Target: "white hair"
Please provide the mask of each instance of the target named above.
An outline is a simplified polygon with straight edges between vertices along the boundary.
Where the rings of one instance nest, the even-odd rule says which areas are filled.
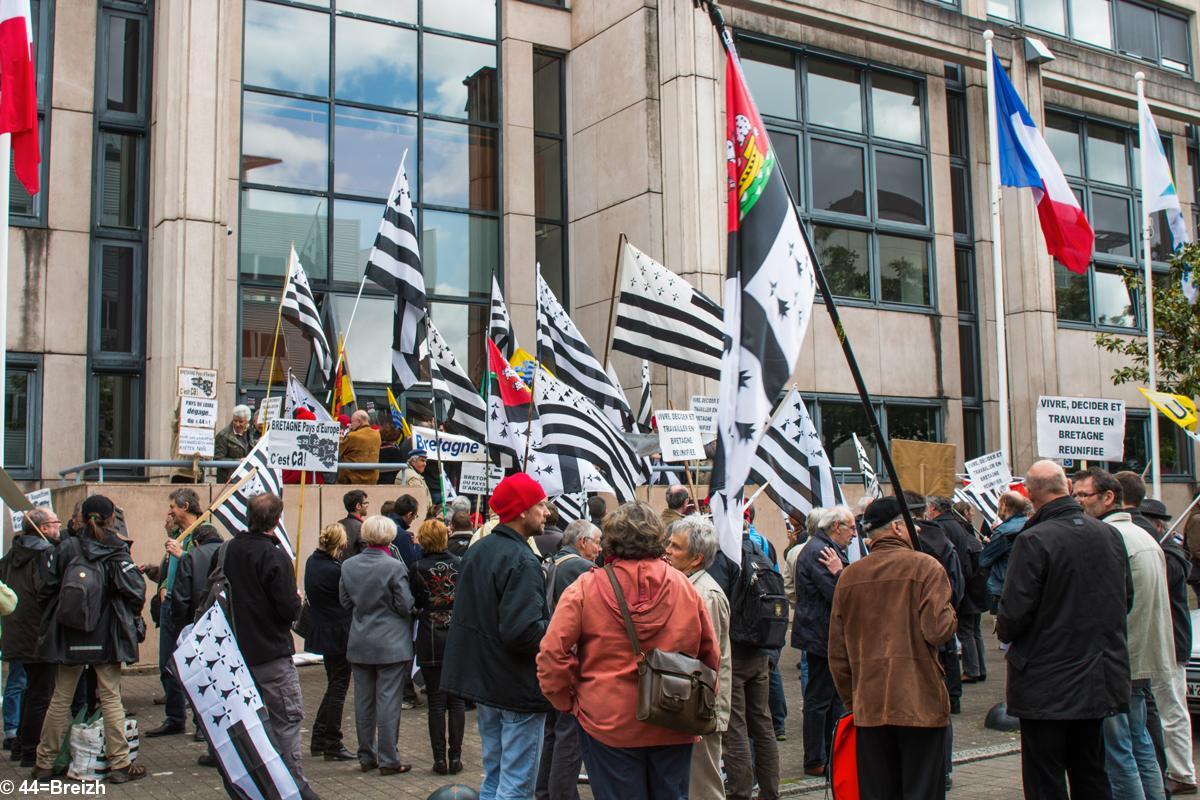
[[[455,512],[462,511],[470,513],[471,509],[471,502],[467,497],[459,496],[449,502],[449,508],[452,513]]]
[[[236,420],[248,420],[252,417],[252,412],[249,406],[243,404],[239,404],[234,407],[232,411],[232,418]]]
[[[854,515],[849,507],[844,505],[836,505],[827,509],[821,509],[821,514],[815,525],[820,532],[827,534],[833,529],[838,522],[844,522],[848,520],[853,524]]]
[[[710,567],[719,548],[719,541],[713,523],[705,517],[693,515],[672,522],[667,531],[668,535],[672,535],[676,532],[687,533],[687,548],[689,556],[702,556],[702,566],[706,569]]]

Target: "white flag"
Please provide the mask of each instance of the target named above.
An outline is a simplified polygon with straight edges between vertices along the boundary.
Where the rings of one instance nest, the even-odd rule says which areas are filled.
[[[1142,201],[1147,214],[1165,211],[1171,233],[1173,250],[1190,241],[1179,200],[1155,121],[1144,97],[1138,97],[1139,119],[1140,169],[1142,183]],[[1195,303],[1200,295],[1197,278],[1189,271],[1184,275],[1182,289],[1189,302]]]

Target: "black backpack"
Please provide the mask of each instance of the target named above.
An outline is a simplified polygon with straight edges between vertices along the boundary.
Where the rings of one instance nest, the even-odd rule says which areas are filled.
[[[734,587],[734,594],[730,604],[730,638],[732,642],[764,649],[777,649],[785,644],[788,625],[789,607],[782,576],[776,572],[772,563],[756,544],[746,539],[743,543],[741,570]]]
[[[106,593],[106,570],[104,560],[95,561],[89,558],[81,546],[63,567],[56,621],[61,626],[89,633],[96,629],[104,608]]]

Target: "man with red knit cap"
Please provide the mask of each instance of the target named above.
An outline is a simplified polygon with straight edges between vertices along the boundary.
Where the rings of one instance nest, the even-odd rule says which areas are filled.
[[[447,640],[441,684],[443,691],[475,702],[485,772],[479,795],[482,800],[528,800],[534,793],[546,712],[551,708],[538,686],[535,659],[549,620],[542,569],[526,540],[543,532],[547,509],[545,492],[537,481],[523,472],[504,478],[493,490],[489,506],[500,518],[500,525],[466,551],[457,583],[454,612]]]

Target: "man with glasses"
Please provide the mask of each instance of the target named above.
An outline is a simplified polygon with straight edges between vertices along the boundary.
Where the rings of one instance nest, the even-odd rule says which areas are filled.
[[[997,632],[1001,641],[1011,644],[1007,654],[1007,705],[1009,714],[1021,720],[1022,779],[1026,798],[1062,798],[1071,797],[1104,800],[1113,796],[1105,769],[1104,725],[1107,717],[1129,709],[1130,677],[1125,617],[1134,600],[1133,582],[1122,538],[1113,528],[1088,515],[1068,493],[1067,479],[1058,463],[1037,461],[1026,475],[1025,485],[1035,513],[1014,541],[997,613]],[[1076,488],[1077,498],[1086,502],[1097,492],[1090,477]]]
[[[803,718],[804,770],[807,775],[823,775],[829,760],[834,724],[845,711],[838,697],[829,667],[828,656],[829,624],[835,590],[843,568],[849,564],[846,548],[856,532],[854,516],[848,507],[839,505],[829,509],[814,509],[815,531],[796,558],[794,577],[796,602],[791,645],[807,653],[808,677],[804,690]]]
[[[21,704],[17,732],[12,748],[12,759],[25,767],[33,767],[43,722],[55,685],[56,665],[39,661],[37,644],[45,605],[39,602],[38,593],[49,577],[49,565],[60,539],[61,522],[51,508],[36,508],[25,514],[21,534],[15,538],[9,551],[0,561],[0,581],[9,586],[17,596],[17,606],[14,612],[5,618],[0,633],[0,651],[10,666],[23,665],[27,681]]]

